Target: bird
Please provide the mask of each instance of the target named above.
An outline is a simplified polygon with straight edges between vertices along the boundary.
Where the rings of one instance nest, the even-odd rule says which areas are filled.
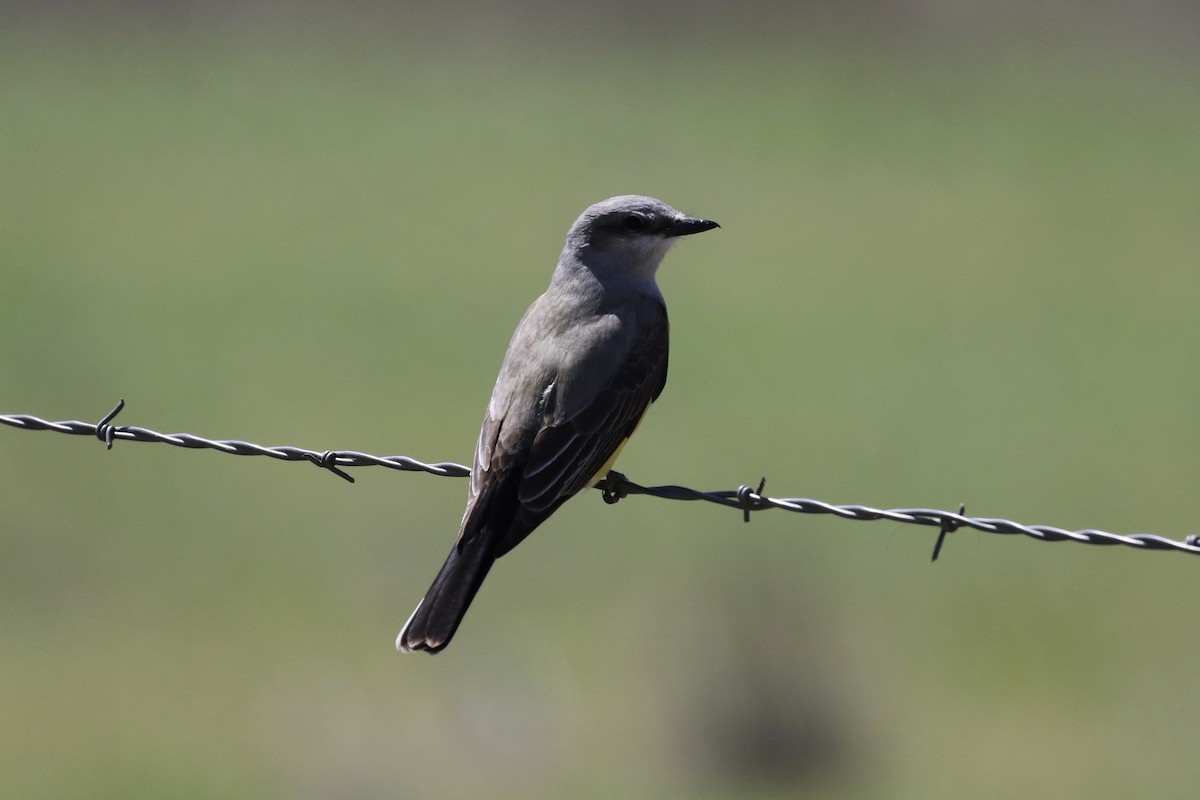
[[[720,227],[715,221],[685,215],[660,200],[640,195],[621,195],[590,205],[571,226],[547,290],[530,305],[512,336],[483,419],[471,469],[467,503],[455,544],[432,584],[400,632],[395,645],[399,651],[438,653],[448,645],[494,562],[514,548],[570,498],[605,477],[651,403],[659,397],[667,379],[669,327],[665,303],[655,275],[666,254],[680,238]]]

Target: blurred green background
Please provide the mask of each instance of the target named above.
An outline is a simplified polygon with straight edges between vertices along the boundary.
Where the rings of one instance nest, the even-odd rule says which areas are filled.
[[[511,328],[547,281],[567,227],[586,205],[615,193],[648,193],[724,227],[678,246],[659,275],[674,323],[670,384],[618,465],[634,480],[723,490],[767,476],[769,494],[884,506],[931,506],[1038,523],[1183,537],[1197,529],[1200,252],[1200,24],[1191,4],[878,4],[654,6],[612,2],[572,10],[517,2],[446,7],[300,4],[6,4],[0,37],[0,412],[96,421],[123,396],[121,423],[216,437],[466,462]],[[391,642],[453,542],[467,488],[462,480],[359,469],[353,486],[311,467],[128,442],[106,452],[93,440],[0,427],[0,798],[632,797],[727,798],[1193,797],[1200,788],[1197,601],[1200,561],[1186,556],[958,532],[931,567],[932,531],[769,512],[745,525],[736,511],[635,497],[609,508],[595,491],[571,502],[494,571],[451,648],[436,658],[397,655]]]

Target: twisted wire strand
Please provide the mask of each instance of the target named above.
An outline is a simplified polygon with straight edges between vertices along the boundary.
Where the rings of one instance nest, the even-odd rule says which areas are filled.
[[[879,509],[857,504],[834,504],[807,498],[777,498],[764,495],[765,477],[755,489],[745,484],[735,490],[703,491],[676,485],[642,486],[614,471],[596,485],[610,504],[633,494],[678,501],[705,502],[741,510],[747,523],[752,513],[775,509],[804,514],[824,514],[857,521],[885,521],[934,527],[940,532],[932,556],[936,560],[946,535],[963,527],[994,534],[1021,535],[1045,542],[1067,541],[1095,545],[1120,545],[1145,550],[1166,550],[1200,555],[1200,535],[1193,534],[1180,541],[1149,533],[1117,534],[1095,529],[1070,530],[1048,525],[1028,525],[1005,519],[966,516],[962,505],[957,512],[923,508]],[[352,450],[314,450],[291,446],[265,446],[240,440],[213,440],[187,433],[167,434],[136,426],[112,425],[112,420],[124,408],[123,400],[97,424],[80,421],[48,421],[32,415],[0,415],[0,423],[26,430],[48,430],[68,434],[95,436],[110,448],[115,440],[157,442],[190,449],[207,448],[234,455],[264,456],[286,461],[306,461],[330,471],[350,482],[355,480],[342,468],[380,466],[407,472],[423,472],[442,477],[467,477],[471,469],[455,462],[425,462],[403,455],[379,456]]]
[[[109,450],[115,440],[154,442],[192,449],[211,449],[232,455],[263,456],[286,461],[305,461],[330,470],[350,482],[354,482],[354,478],[343,471],[341,467],[380,466],[403,471],[424,472],[445,477],[465,477],[470,475],[469,467],[451,462],[426,463],[403,455],[379,456],[352,450],[336,450],[318,451],[292,446],[267,446],[240,440],[214,440],[187,433],[162,433],[136,426],[112,426],[111,421],[124,407],[123,400],[97,424],[77,420],[61,421],[50,421],[29,415],[0,415],[0,423],[28,430],[47,430],[69,434],[93,436],[105,442]]]

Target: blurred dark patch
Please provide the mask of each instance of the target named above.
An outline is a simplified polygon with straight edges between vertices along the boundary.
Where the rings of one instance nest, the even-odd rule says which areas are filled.
[[[827,633],[828,609],[821,608],[821,598],[767,579],[765,575],[709,575],[705,581],[710,590],[723,584],[723,590],[712,591],[702,615],[712,626],[703,652],[695,654],[686,696],[680,698],[687,711],[681,716],[686,755],[694,772],[722,784],[776,788],[844,787],[865,773],[864,764],[871,760],[866,735],[836,667],[846,658],[835,637]]]
[[[735,703],[719,702],[697,710],[694,754],[699,762],[697,768],[718,780],[744,784],[797,785],[839,783],[849,777],[854,756],[845,716],[822,682],[806,681],[798,688],[795,677],[782,674],[772,665],[756,661],[742,666],[746,670],[732,679],[742,684]],[[716,683],[709,687],[714,695],[720,696],[723,687]]]

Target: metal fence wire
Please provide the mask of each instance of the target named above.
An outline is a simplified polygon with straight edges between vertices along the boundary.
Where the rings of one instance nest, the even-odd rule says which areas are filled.
[[[643,486],[614,471],[597,485],[608,504],[632,495],[644,495],[670,500],[706,502],[740,510],[748,523],[752,513],[775,509],[805,514],[826,514],[845,519],[864,521],[884,520],[933,528],[938,532],[931,558],[937,559],[946,535],[964,527],[992,534],[1022,535],[1044,542],[1066,541],[1097,545],[1122,545],[1144,550],[1167,550],[1200,555],[1200,534],[1193,534],[1180,541],[1149,533],[1117,534],[1094,529],[1070,530],[1048,525],[1028,525],[1005,519],[966,516],[964,505],[956,512],[923,508],[878,509],[863,505],[840,505],[807,498],[778,498],[764,495],[765,477],[756,486],[744,485],[735,490],[703,491],[676,485]],[[350,450],[313,450],[291,446],[266,446],[239,440],[214,440],[187,433],[161,433],[141,427],[111,424],[124,405],[123,400],[97,424],[79,421],[48,421],[28,414],[0,415],[0,423],[25,430],[43,430],[96,437],[110,449],[116,440],[155,442],[192,449],[211,449],[234,455],[265,456],[285,461],[309,462],[353,483],[347,468],[378,466],[409,472],[424,472],[443,477],[468,477],[470,468],[454,462],[425,462],[403,455],[381,456]]]

